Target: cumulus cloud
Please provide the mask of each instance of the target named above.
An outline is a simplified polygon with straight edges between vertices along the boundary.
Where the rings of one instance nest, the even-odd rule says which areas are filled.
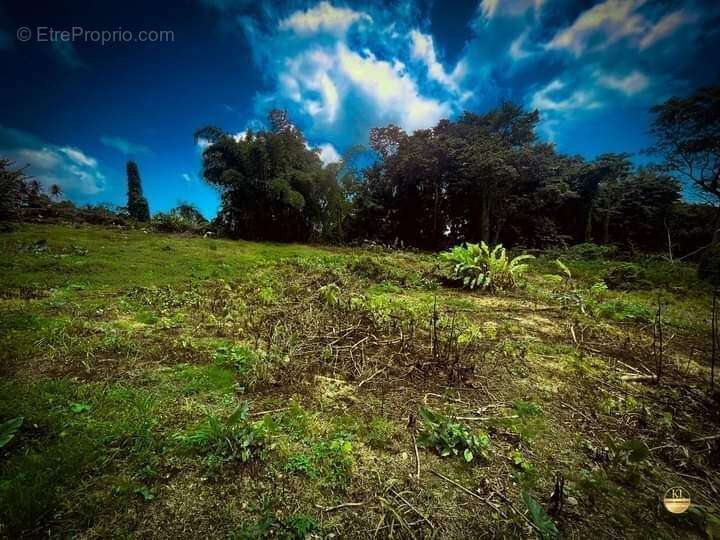
[[[80,198],[95,195],[105,190],[105,176],[100,172],[98,161],[77,147],[52,145],[26,132],[0,126],[0,153],[12,160],[19,166],[27,166],[27,173],[40,182],[46,188],[54,183],[60,185],[66,194]]]
[[[103,145],[116,150],[127,156],[136,155],[145,155],[150,153],[150,149],[146,146],[132,143],[124,138],[116,137],[102,136],[100,140]]]
[[[314,7],[304,11],[297,11],[281,21],[278,27],[282,30],[291,30],[302,37],[320,33],[327,33],[342,36],[355,23],[362,20],[371,22],[372,18],[368,14],[341,7],[336,7],[326,1],[322,1]]]
[[[385,117],[395,116],[403,128],[410,131],[430,127],[450,112],[450,106],[437,100],[421,95],[415,81],[405,70],[405,65],[397,60],[393,63],[378,59],[369,51],[362,55],[351,50],[342,43],[338,47],[338,59],[342,72],[356,88],[371,100],[380,114]]]
[[[339,153],[331,143],[325,143],[318,145],[319,151],[320,149],[319,156],[324,165],[329,165],[327,164],[338,162],[341,160],[341,156]]]
[[[464,96],[460,83],[465,67],[461,61],[452,71],[443,66],[432,36],[419,30],[419,19],[412,14],[412,4],[398,4],[392,8],[378,9],[371,4],[362,12],[323,1],[308,9],[299,10],[273,20],[272,16],[239,18],[241,26],[252,48],[253,57],[268,79],[269,89],[256,95],[255,108],[258,119],[264,117],[270,107],[287,108],[292,119],[310,140],[330,141],[338,148],[366,142],[369,128],[393,122],[410,131],[429,127],[458,110]]]
[[[621,92],[629,96],[639,93],[646,89],[650,82],[649,78],[638,70],[634,70],[623,77],[610,74],[598,74],[598,82],[607,87]]]

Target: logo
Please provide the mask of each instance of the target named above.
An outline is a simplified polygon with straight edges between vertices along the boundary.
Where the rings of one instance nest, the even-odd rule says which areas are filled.
[[[674,514],[682,514],[691,506],[691,499],[687,490],[681,487],[672,487],[665,492],[663,499],[663,504],[668,511]]]

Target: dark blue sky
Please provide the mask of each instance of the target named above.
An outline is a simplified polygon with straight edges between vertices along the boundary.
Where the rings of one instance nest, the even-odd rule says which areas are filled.
[[[252,2],[245,0],[177,0],[173,2],[29,2],[25,0],[0,4],[0,51],[4,80],[0,88],[0,154],[9,156],[46,184],[58,182],[73,201],[125,203],[124,165],[129,156],[137,161],[152,211],[167,210],[183,200],[197,204],[207,217],[215,215],[218,195],[198,178],[201,148],[192,140],[195,129],[211,123],[239,136],[249,127],[259,127],[270,107],[285,107],[326,162],[334,159],[352,144],[366,143],[369,127],[394,122],[409,130],[431,126],[442,117],[453,117],[464,109],[482,111],[507,98],[541,111],[540,137],[555,142],[561,151],[592,157],[604,152],[637,152],[647,146],[648,108],[672,95],[685,95],[700,85],[716,83],[720,64],[720,11],[716,2],[617,0],[573,2],[563,0],[351,2]],[[51,39],[48,29],[89,32],[133,32],[129,42],[99,43],[97,34]],[[171,31],[161,42],[137,42],[140,31]],[[29,41],[18,40],[18,30],[26,26],[30,32]]]

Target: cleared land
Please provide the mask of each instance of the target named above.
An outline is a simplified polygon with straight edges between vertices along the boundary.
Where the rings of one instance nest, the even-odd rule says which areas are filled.
[[[554,520],[565,538],[632,537],[703,538],[717,523],[720,482],[717,403],[708,399],[710,291],[696,280],[692,267],[655,258],[639,260],[630,268],[586,248],[560,254],[573,276],[568,281],[553,262],[558,253],[546,253],[534,260],[524,288],[492,295],[458,289],[447,284],[436,256],[415,253],[239,242],[86,227],[24,226],[0,236],[0,422],[22,415],[23,427],[0,453],[0,534],[5,536],[150,537],[366,537],[428,538],[535,537],[536,526],[521,495],[525,491],[546,509],[559,474],[565,481],[564,506]],[[661,496],[672,486],[684,486],[698,506],[678,517],[663,510]],[[663,375],[659,385],[653,384],[659,341],[652,336],[658,302],[662,305]],[[620,273],[625,291],[596,285]],[[419,447],[420,479],[416,478],[415,435]],[[435,423],[418,415],[422,407],[430,410]]]

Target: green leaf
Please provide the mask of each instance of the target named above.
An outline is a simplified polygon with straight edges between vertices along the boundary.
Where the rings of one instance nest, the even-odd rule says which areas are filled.
[[[466,461],[466,462],[470,462],[473,460],[474,456],[471,450],[469,449],[465,449],[464,453],[464,457]]]
[[[545,511],[529,493],[523,490],[522,494],[522,498],[526,505],[530,513],[531,520],[535,524],[539,531],[541,538],[546,539],[558,538],[559,532],[555,524]]]
[[[23,417],[19,416],[0,424],[0,448],[2,448],[8,444],[14,437],[16,433],[19,429],[23,423],[24,419]]]
[[[82,403],[72,403],[70,406],[70,410],[76,414],[80,414],[91,410],[91,405]]]
[[[649,457],[649,449],[647,445],[641,440],[637,439],[633,439],[628,441],[623,445],[623,449],[629,451],[628,460],[632,463],[637,463],[641,462],[645,460]]]

